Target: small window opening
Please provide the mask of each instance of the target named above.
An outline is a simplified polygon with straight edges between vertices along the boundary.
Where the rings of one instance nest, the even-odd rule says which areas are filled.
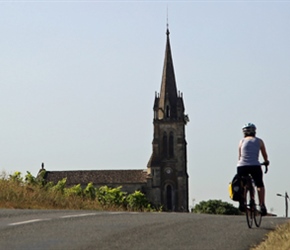
[[[174,157],[174,139],[173,132],[171,132],[169,138],[169,156],[170,158]]]
[[[169,118],[170,116],[170,108],[168,104],[166,107],[166,117]]]
[[[166,157],[167,157],[168,153],[167,154],[168,150],[168,146],[167,145],[168,141],[166,132],[164,132],[163,139],[163,156]]]

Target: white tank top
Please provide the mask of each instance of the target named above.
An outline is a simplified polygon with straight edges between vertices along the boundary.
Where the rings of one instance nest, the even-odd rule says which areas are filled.
[[[248,139],[244,139],[242,140],[241,151],[241,156],[239,161],[238,162],[238,166],[261,165],[260,164],[259,159],[260,143],[260,139],[256,137],[255,137]]]

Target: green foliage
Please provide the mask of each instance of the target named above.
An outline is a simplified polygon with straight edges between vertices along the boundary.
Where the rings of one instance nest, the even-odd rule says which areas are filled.
[[[44,187],[43,185],[40,186],[43,186],[44,190],[49,191],[47,190],[52,190],[52,188],[53,188],[55,184],[51,181],[46,183],[45,183]]]
[[[37,183],[43,186],[45,186],[47,184],[45,178],[44,179],[46,172],[46,170],[42,169],[38,174],[37,178],[36,176]]]
[[[9,175],[9,180],[19,183],[20,183],[24,180],[23,179],[21,175],[21,172],[16,171],[13,175]]]
[[[121,191],[121,188],[123,187],[120,186],[116,188],[111,188],[107,186],[103,186],[98,189],[97,190],[97,198],[101,205],[104,206],[112,206],[119,207],[123,206],[125,201],[126,201],[126,193]]]
[[[127,205],[129,209],[134,211],[139,210],[143,211],[144,210],[151,210],[151,206],[146,197],[141,191],[136,191],[132,194],[129,194],[127,197],[127,201],[128,205]]]
[[[96,196],[96,188],[94,187],[92,182],[90,182],[84,190],[84,195],[92,200],[95,200]]]
[[[66,182],[66,178],[63,179],[59,181],[58,182],[55,186],[52,187],[53,192],[54,191],[57,191],[63,193],[64,193]]]
[[[6,174],[1,174],[0,183],[0,208],[51,208],[82,209],[101,209],[101,207],[108,209],[116,209],[136,211],[155,211],[147,200],[145,195],[139,191],[135,191],[132,195],[122,191],[122,187],[111,188],[107,186],[96,188],[90,183],[83,189],[80,184],[70,187],[66,187],[66,178],[59,181],[56,185],[52,182],[47,182],[44,178],[46,172],[43,169],[36,178],[28,171],[24,179],[24,181],[20,172],[16,172],[6,178]]]
[[[196,213],[212,214],[229,215],[240,215],[241,213],[238,209],[231,204],[220,200],[210,200],[206,201],[202,201],[194,207],[193,212]]]
[[[76,185],[72,187],[63,189],[65,190],[64,191],[65,195],[70,196],[82,196],[83,192],[82,188],[80,184]]]
[[[36,185],[38,184],[37,180],[28,170],[27,173],[25,176],[25,181],[27,184]]]

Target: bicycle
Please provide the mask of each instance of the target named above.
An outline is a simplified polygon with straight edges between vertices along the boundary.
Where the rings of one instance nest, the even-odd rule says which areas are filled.
[[[244,176],[242,177],[242,181],[244,189],[244,201],[246,217],[247,223],[249,228],[252,228],[253,222],[254,220],[256,227],[260,227],[262,221],[262,217],[261,208],[259,204],[257,189],[254,183],[252,176],[249,174],[248,176]],[[268,169],[268,167],[265,162],[260,165],[264,165],[265,167],[265,173],[267,173]]]

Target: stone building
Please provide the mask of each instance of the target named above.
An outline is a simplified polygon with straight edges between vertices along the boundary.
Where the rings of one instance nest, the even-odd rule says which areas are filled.
[[[182,94],[177,91],[169,37],[169,29],[166,33],[167,37],[166,47],[162,78],[160,94],[156,94],[153,108],[154,112],[153,125],[154,123],[154,133],[152,145],[153,151],[147,166],[148,170],[147,197],[155,204],[162,204],[165,209],[169,211],[188,211],[188,184],[187,161],[187,153],[186,149],[187,143],[185,137],[185,126],[188,121],[188,116],[183,112],[185,111]]]
[[[167,35],[164,63],[160,93],[155,95],[155,99],[153,109],[153,125],[154,129],[152,147],[152,154],[147,165],[147,169],[137,170],[91,170],[69,171],[46,171],[45,180],[56,182],[67,177],[67,185],[71,186],[78,184],[85,186],[91,181],[95,187],[106,185],[112,187],[122,186],[123,191],[131,193],[136,190],[140,190],[145,193],[149,201],[156,205],[162,205],[165,211],[188,212],[188,184],[186,140],[185,135],[185,126],[188,121],[188,116],[184,114],[185,109],[182,94],[177,89],[173,64],[168,28],[167,27],[166,37]]]

